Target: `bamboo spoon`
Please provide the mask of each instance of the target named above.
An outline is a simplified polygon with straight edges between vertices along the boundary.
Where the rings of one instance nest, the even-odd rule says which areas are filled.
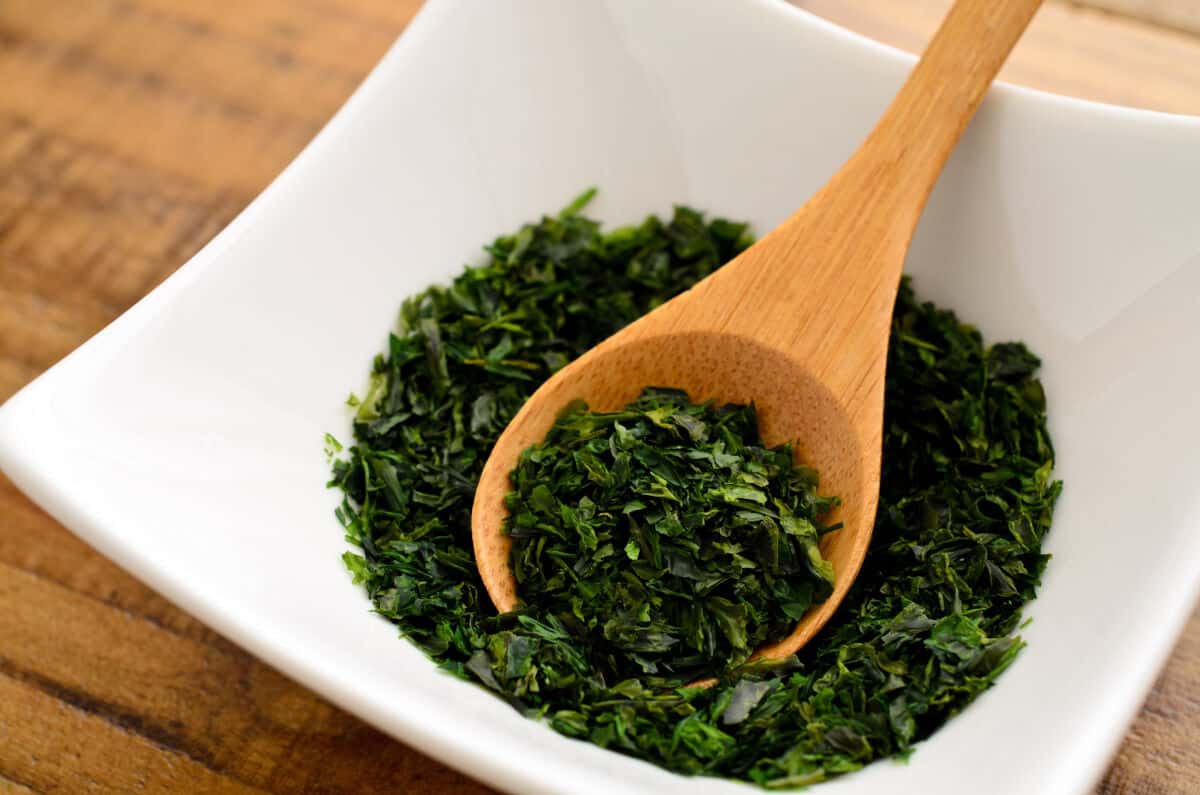
[[[804,616],[789,636],[757,651],[762,658],[785,657],[802,647],[831,617],[858,573],[871,536],[878,501],[885,369],[891,315],[905,256],[923,206],[943,166],[1001,66],[1042,0],[957,0],[909,78],[866,141],[826,185],[782,225],[704,281],[615,334],[554,375],[533,394],[502,434],[482,471],[471,514],[474,549],[482,580],[497,609],[505,613],[517,606],[516,584],[509,564],[510,540],[502,531],[510,474],[523,450],[544,438],[562,408],[578,397],[601,412],[622,408],[648,386],[681,387],[694,399],[757,404],[762,439],[769,445],[794,440],[798,459],[819,469],[823,492],[843,497],[837,516],[844,528],[825,537],[820,548],[835,568],[833,596]]]

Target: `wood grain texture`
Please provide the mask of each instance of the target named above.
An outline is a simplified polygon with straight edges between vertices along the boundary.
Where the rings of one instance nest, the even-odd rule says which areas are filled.
[[[1130,19],[1138,20],[1176,29],[1190,33],[1200,33],[1200,0],[1082,0],[1083,4],[1116,13]]]
[[[303,146],[380,57],[420,4],[410,0],[0,0],[0,401],[108,323],[175,269],[233,217]],[[489,790],[371,729],[260,663],[89,549],[0,478],[0,793],[56,792],[483,793]],[[1009,64],[1008,78],[1066,93],[1166,110],[1200,113],[1200,38],[1055,2],[1043,9]],[[1193,619],[1100,789],[1103,795],[1200,792],[1200,614]],[[914,50],[922,48],[950,0],[805,0],[802,4],[866,33]]]
[[[176,268],[223,226],[289,161],[351,92],[420,4],[344,0],[210,3],[98,0],[0,1],[0,261],[0,399],[5,398],[110,321]],[[0,791],[71,792],[355,792],[373,789],[414,793],[483,792],[487,789],[385,737],[256,661],[105,560],[51,520],[3,480],[0,489]]]

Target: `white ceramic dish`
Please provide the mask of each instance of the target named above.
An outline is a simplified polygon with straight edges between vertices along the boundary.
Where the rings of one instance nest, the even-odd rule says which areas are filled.
[[[689,780],[552,734],[474,687],[443,675],[374,615],[338,560],[343,547],[321,448],[325,430],[349,437],[345,393],[361,384],[403,297],[453,274],[492,236],[562,204],[588,184],[603,188],[593,210],[612,222],[630,221],[680,200],[769,228],[805,200],[858,144],[903,77],[912,59],[769,0],[555,3],[434,0],[325,131],[251,207],[165,284],[0,409],[0,466],[39,504],[101,551],[244,647],[393,735],[495,786],[523,793],[750,792],[749,788],[717,780]],[[1200,120],[1111,108],[1002,86],[991,94],[936,191],[909,258],[920,292],[976,320],[990,338],[1025,338],[1042,354],[1065,495],[1047,547],[1055,556],[1026,634],[1030,646],[993,690],[919,749],[908,765],[885,762],[820,788],[824,795],[877,792],[1063,794],[1085,792],[1101,772],[1194,603],[1200,578],[1200,423],[1196,418],[1200,346]]]

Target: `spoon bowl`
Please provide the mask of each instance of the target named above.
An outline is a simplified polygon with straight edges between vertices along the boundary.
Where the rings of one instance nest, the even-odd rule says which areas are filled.
[[[786,638],[757,651],[757,657],[784,657],[800,649],[828,621],[853,583],[868,549],[878,499],[886,358],[893,305],[909,243],[934,182],[997,72],[1042,0],[958,0],[895,100],[866,141],[829,182],[790,218],[717,272],[601,343],[553,376],[533,394],[501,435],[482,472],[472,511],[472,536],[481,578],[498,611],[507,612],[518,606],[517,585],[510,566],[510,541],[503,531],[510,474],[523,450],[543,439],[563,407],[580,398],[597,411],[619,410],[650,386],[683,389],[693,401],[755,403],[763,441],[770,445],[791,441],[799,461],[819,471],[822,493],[840,496],[843,504],[830,519],[844,526],[822,539],[822,552],[834,567],[834,591],[827,600],[809,611]]]
[[[557,415],[540,409],[541,405],[562,407],[581,397],[594,410],[615,411],[637,398],[645,386],[662,384],[685,390],[694,402],[755,403],[761,435],[768,446],[793,441],[796,462],[819,470],[822,493],[844,495],[842,505],[828,518],[852,529],[868,525],[875,509],[879,460],[862,454],[870,440],[860,439],[844,409],[829,388],[796,361],[754,339],[733,334],[698,331],[681,331],[623,341],[617,336],[557,373],[537,392],[545,404],[529,401],[497,444],[479,485],[477,495],[500,495],[500,499],[476,500],[473,516],[489,527],[501,526],[506,514],[503,498],[508,489],[508,471],[521,451],[545,437]],[[828,533],[821,541],[822,555],[832,562],[836,575],[834,595],[810,614],[831,613],[853,580],[864,555],[871,534],[844,530]],[[517,607],[516,583],[508,564],[509,538],[499,532],[474,536],[477,560],[489,566],[481,571],[497,609],[507,611]],[[801,646],[828,616],[806,621],[781,642],[760,650],[762,656],[786,656],[791,648]]]

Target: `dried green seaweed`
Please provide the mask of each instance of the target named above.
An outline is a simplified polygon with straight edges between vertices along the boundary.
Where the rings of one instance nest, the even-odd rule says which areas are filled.
[[[830,530],[821,520],[839,501],[817,495],[817,472],[796,465],[790,444],[769,448],[761,442],[754,406],[694,404],[683,391],[652,388],[618,412],[591,412],[582,402],[566,408],[543,442],[524,450],[512,474],[505,531],[513,538],[512,563],[519,593],[533,613],[558,617],[586,651],[592,678],[598,684],[654,675],[656,687],[682,686],[701,677],[727,674],[746,663],[757,646],[781,639],[810,608],[833,593],[833,567],[819,553],[819,537]]]
[[[345,562],[383,615],[450,672],[478,681],[531,717],[542,717],[557,731],[685,773],[748,779],[770,788],[802,786],[853,770],[877,758],[905,754],[990,685],[1023,646],[1015,632],[1047,559],[1040,550],[1062,484],[1052,479],[1053,457],[1036,357],[1017,342],[985,347],[978,333],[947,312],[917,301],[907,280],[901,287],[894,316],[887,377],[882,492],[872,546],[859,578],[829,626],[794,659],[779,667],[744,670],[707,690],[679,688],[670,675],[641,671],[615,682],[598,677],[589,655],[589,636],[532,600],[516,613],[496,616],[478,579],[471,552],[468,511],[482,464],[503,427],[542,380],[592,345],[710,273],[748,244],[747,227],[677,207],[673,217],[603,234],[596,223],[578,215],[588,196],[564,211],[492,243],[487,264],[467,270],[448,287],[434,287],[403,303],[401,328],[375,362],[370,389],[356,403],[355,444],[335,461],[333,483],[346,493],[338,515],[361,554],[346,553]]]

